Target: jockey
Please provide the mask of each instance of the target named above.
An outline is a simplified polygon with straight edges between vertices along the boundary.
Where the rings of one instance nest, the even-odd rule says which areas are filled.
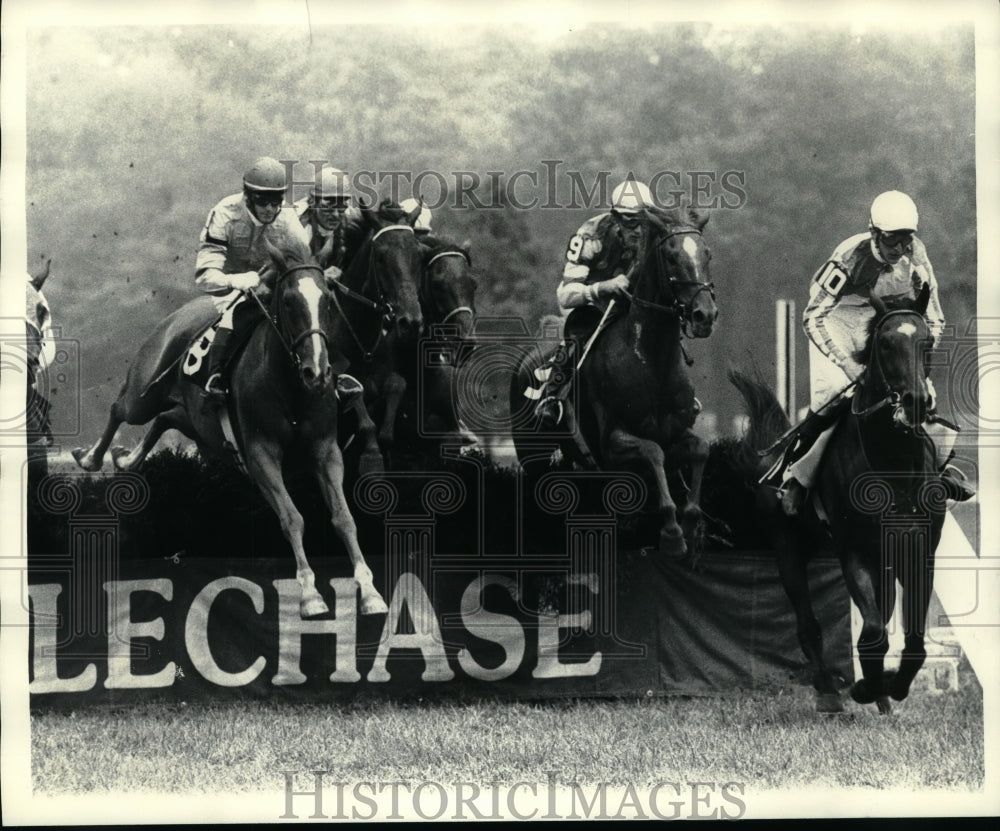
[[[574,341],[584,344],[596,330],[611,300],[627,296],[629,285],[628,271],[638,253],[642,231],[641,226],[643,209],[654,204],[652,195],[647,185],[630,177],[615,188],[612,194],[611,211],[600,214],[586,221],[568,241],[562,278],[557,290],[557,299],[565,319],[563,340],[550,361],[549,369],[535,413],[543,429],[550,430],[557,426],[563,418],[563,403],[573,371]]]
[[[844,395],[865,369],[854,357],[864,345],[862,340],[874,311],[869,298],[917,297],[924,285],[929,287],[930,297],[925,315],[935,347],[946,324],[939,301],[937,282],[923,243],[915,235],[918,223],[917,209],[910,197],[896,190],[880,194],[871,204],[869,232],[857,234],[842,242],[813,277],[809,302],[803,316],[803,327],[810,340],[811,411],[782,460],[763,479],[775,483],[782,470],[782,507],[787,515],[797,515],[813,482],[820,460],[840,415],[850,406],[850,394]],[[925,427],[935,440],[940,455],[946,455],[941,476],[950,498],[963,502],[975,494],[959,470],[946,463],[956,432],[933,414],[935,393],[933,386],[927,378],[932,410]]]
[[[432,233],[432,229],[431,224],[433,217],[432,213],[430,209],[422,206],[422,201],[418,203],[418,199],[410,198],[403,201],[399,207],[408,214],[418,207],[419,203],[422,207],[418,217],[414,224],[414,231],[418,240],[422,240]]]
[[[352,191],[348,174],[329,165],[323,165],[309,195],[295,203],[295,210],[310,242],[310,250],[317,256],[333,236],[332,258],[327,264],[327,277],[338,278],[345,266],[347,255],[347,236],[349,229],[360,227],[363,218],[359,209],[351,205]]]
[[[274,158],[260,157],[248,168],[243,177],[243,191],[224,198],[212,210],[201,233],[196,260],[196,287],[210,295],[221,317],[209,354],[209,376],[204,388],[209,400],[223,401],[226,393],[222,378],[234,324],[234,314],[245,294],[261,284],[259,270],[272,261],[264,242],[266,237],[274,244],[286,234],[307,242],[306,235],[291,206],[283,206],[287,187],[285,166]]]

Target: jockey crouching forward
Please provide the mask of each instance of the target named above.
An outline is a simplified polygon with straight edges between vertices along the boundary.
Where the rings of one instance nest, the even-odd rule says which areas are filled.
[[[935,276],[923,243],[914,235],[918,224],[917,208],[908,196],[895,190],[878,195],[871,206],[869,232],[855,235],[842,242],[813,277],[809,302],[803,316],[803,327],[810,341],[810,411],[781,461],[763,479],[768,483],[782,482],[782,508],[788,516],[798,514],[813,483],[823,454],[839,418],[851,404],[851,394],[844,394],[865,370],[854,358],[862,347],[868,322],[875,313],[869,298],[873,295],[883,299],[917,296],[925,284],[929,287],[930,297],[925,315],[935,347],[945,326]],[[957,431],[934,414],[934,388],[927,378],[932,403],[924,428],[934,440],[942,470],[941,476],[949,498],[964,502],[975,494],[959,470],[948,464]]]
[[[647,185],[629,178],[613,190],[611,211],[591,218],[580,227],[568,243],[562,279],[557,290],[557,298],[565,319],[563,340],[548,364],[549,373],[541,391],[541,399],[534,412],[543,431],[558,427],[564,415],[563,401],[568,393],[574,371],[575,345],[582,347],[596,330],[612,299],[626,297],[629,289],[628,272],[637,255],[642,237],[642,210],[654,202]]]
[[[271,262],[264,238],[279,246],[282,235],[293,236],[307,243],[305,233],[292,208],[283,206],[287,187],[285,166],[273,158],[261,157],[252,164],[243,176],[243,192],[224,198],[213,208],[201,233],[196,260],[196,286],[211,296],[221,318],[209,352],[209,376],[204,388],[209,401],[224,402],[226,391],[223,375],[230,353],[234,321],[238,319],[241,330],[255,319],[251,305],[242,302],[246,293],[262,285],[259,270]]]

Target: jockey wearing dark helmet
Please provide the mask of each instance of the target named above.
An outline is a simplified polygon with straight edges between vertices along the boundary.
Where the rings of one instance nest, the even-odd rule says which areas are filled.
[[[327,263],[327,277],[338,278],[346,263],[349,230],[361,228],[363,219],[359,208],[352,205],[353,194],[349,176],[345,171],[324,164],[316,176],[314,185],[309,194],[295,203],[295,210],[310,242],[311,251],[316,256],[333,237],[332,259]]]
[[[242,305],[242,293],[251,291],[261,285],[259,270],[270,261],[264,238],[279,246],[283,236],[293,236],[306,243],[305,233],[292,208],[284,205],[287,183],[285,166],[274,158],[260,157],[244,173],[242,192],[224,198],[211,210],[200,236],[196,260],[196,286],[209,294],[221,316],[209,353],[209,377],[204,388],[209,400],[222,401],[225,395],[222,373],[227,359],[236,310]]]
[[[534,411],[543,429],[553,429],[563,418],[563,401],[572,375],[574,355],[573,342],[585,343],[596,329],[611,299],[626,297],[630,281],[626,273],[636,257],[641,240],[642,211],[655,203],[647,185],[630,176],[612,191],[611,210],[587,220],[570,239],[567,246],[562,278],[557,290],[557,299],[565,318],[563,341],[550,362],[548,376],[541,391],[541,400]]]
[[[781,486],[782,506],[787,515],[797,515],[813,482],[825,448],[842,413],[849,407],[854,384],[865,368],[857,361],[867,330],[866,324],[875,313],[871,296],[886,299],[917,296],[926,284],[930,294],[925,315],[935,347],[945,326],[935,275],[922,240],[915,236],[918,224],[918,211],[910,196],[898,191],[887,191],[876,197],[871,206],[868,232],[859,233],[842,242],[813,277],[809,300],[802,323],[810,342],[811,412],[779,463],[763,478],[765,482]],[[957,430],[934,413],[934,385],[927,379],[931,402],[924,429],[934,439],[942,470],[941,477],[950,499],[966,501],[975,494],[962,473],[948,463]]]

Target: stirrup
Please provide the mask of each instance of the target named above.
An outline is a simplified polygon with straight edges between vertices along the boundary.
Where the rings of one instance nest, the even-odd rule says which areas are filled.
[[[357,379],[347,373],[338,375],[336,383],[336,390],[339,396],[351,396],[363,392],[363,386]]]
[[[556,396],[548,396],[540,401],[535,410],[535,415],[542,427],[552,428],[557,426],[562,422],[564,415],[564,409],[563,402]]]
[[[227,395],[227,391],[223,384],[222,376],[220,372],[213,372],[206,382],[204,388],[204,392],[211,398],[218,401],[223,401]]]
[[[807,488],[795,478],[791,478],[778,491],[781,507],[786,516],[792,517],[797,516],[805,505],[808,492]]]

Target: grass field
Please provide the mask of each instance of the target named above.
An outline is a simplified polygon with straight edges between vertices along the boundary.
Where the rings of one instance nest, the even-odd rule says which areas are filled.
[[[508,701],[396,702],[381,700],[331,705],[248,702],[236,704],[167,704],[35,714],[31,724],[32,774],[36,794],[98,794],[108,792],[244,792],[281,789],[283,770],[326,770],[331,781],[544,782],[553,775],[560,781],[645,787],[660,781],[736,781],[753,790],[807,786],[921,790],[979,790],[984,778],[982,692],[972,676],[957,693],[916,692],[887,718],[847,701],[847,714],[831,717],[814,713],[811,689],[798,688],[775,695],[757,693],[719,698],[671,698],[641,701],[576,700],[536,703]]]

